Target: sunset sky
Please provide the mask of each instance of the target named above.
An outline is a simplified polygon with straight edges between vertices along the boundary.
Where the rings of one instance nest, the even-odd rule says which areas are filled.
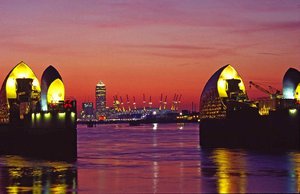
[[[56,67],[61,74],[65,83],[67,96],[76,98],[80,103],[85,100],[95,101],[95,86],[100,79],[107,85],[107,91],[108,105],[111,105],[113,95],[134,96],[141,102],[143,92],[148,98],[151,94],[154,104],[158,103],[161,93],[168,96],[169,101],[175,93],[182,94],[182,108],[190,108],[192,102],[199,104],[199,98],[205,83],[216,70],[226,64],[233,64],[244,80],[250,97],[263,96],[264,94],[254,89],[249,89],[249,80],[282,89],[282,76],[290,66],[300,70],[300,0],[272,0],[268,1],[260,0],[227,1],[199,0],[190,1],[184,0],[157,1],[113,0],[102,1],[94,0],[41,0],[37,1],[29,0],[0,1],[0,80],[3,80],[12,67],[21,61],[25,62],[35,71],[36,75],[40,78],[44,69],[50,64]]]

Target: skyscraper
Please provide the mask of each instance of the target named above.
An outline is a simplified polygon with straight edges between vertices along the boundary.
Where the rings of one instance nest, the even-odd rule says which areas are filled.
[[[106,116],[106,88],[105,84],[101,81],[100,80],[96,86],[96,117],[98,120],[99,116]]]

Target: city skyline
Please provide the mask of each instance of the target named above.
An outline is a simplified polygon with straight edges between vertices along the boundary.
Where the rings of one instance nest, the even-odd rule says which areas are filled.
[[[249,81],[270,85],[281,90],[283,76],[289,67],[300,68],[300,49],[299,39],[300,25],[300,1],[179,1],[172,1],[90,1],[84,4],[80,1],[61,1],[57,2],[47,1],[37,1],[0,2],[0,12],[2,29],[0,33],[0,80],[2,84],[7,72],[22,60],[32,68],[40,79],[43,69],[50,65],[54,65],[64,78],[66,89],[66,96],[74,96],[80,103],[87,100],[94,101],[94,92],[96,83],[101,80],[106,84],[108,106],[112,106],[113,95],[136,97],[139,105],[144,92],[147,96],[152,96],[152,101],[159,101],[160,94],[168,95],[169,101],[175,93],[182,94],[182,108],[190,109],[192,102],[199,105],[200,95],[205,84],[211,74],[224,65],[231,64],[244,79],[247,92],[250,97],[265,96],[259,90],[249,89]]]

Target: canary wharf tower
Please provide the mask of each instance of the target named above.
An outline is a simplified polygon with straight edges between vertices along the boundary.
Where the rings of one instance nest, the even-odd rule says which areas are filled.
[[[106,88],[105,84],[101,81],[100,80],[96,86],[96,118],[99,118],[99,116],[105,116],[106,106]]]

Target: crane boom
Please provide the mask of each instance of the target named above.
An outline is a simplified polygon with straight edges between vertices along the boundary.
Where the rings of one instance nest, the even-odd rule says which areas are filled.
[[[251,81],[249,83],[251,88],[251,86],[253,86],[264,93],[270,95],[272,95],[272,93],[266,89],[255,83]]]
[[[270,91],[272,91],[273,95],[274,94],[280,95],[281,93],[281,91],[276,88],[272,87],[273,86],[268,86]]]
[[[264,93],[269,95],[271,99],[278,98],[280,98],[280,91],[270,86],[269,85],[269,90],[266,89],[255,83],[251,81],[249,83],[251,88],[251,86],[253,86]],[[272,91],[269,91],[270,90]]]

